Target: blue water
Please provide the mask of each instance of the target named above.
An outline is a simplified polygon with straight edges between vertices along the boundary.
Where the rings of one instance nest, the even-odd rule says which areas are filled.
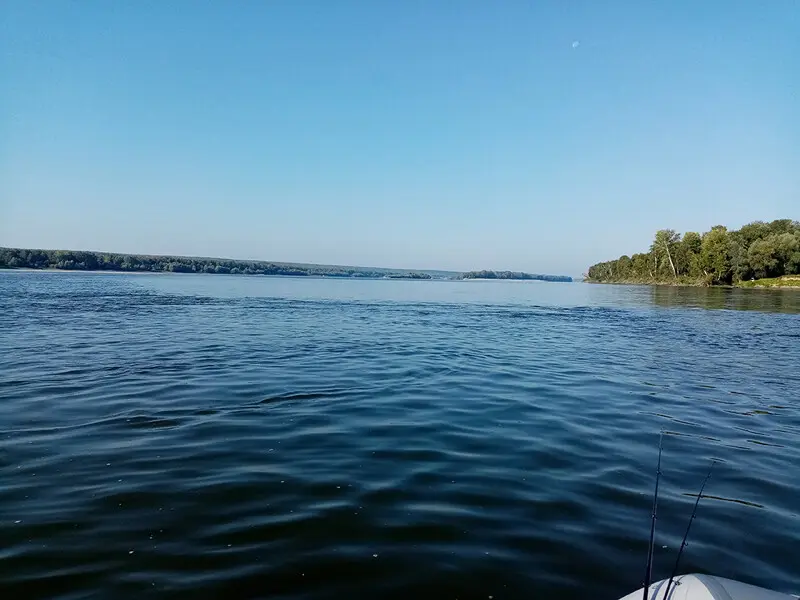
[[[640,586],[643,575],[659,430],[666,431],[654,575],[668,577],[699,487],[712,459],[719,461],[701,502],[681,570],[709,572],[787,591],[800,591],[800,292],[664,288],[518,282],[372,281],[220,276],[0,272],[0,598],[549,598],[616,598]]]

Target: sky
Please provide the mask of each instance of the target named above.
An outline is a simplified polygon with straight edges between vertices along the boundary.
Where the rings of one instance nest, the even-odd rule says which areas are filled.
[[[549,1],[307,0],[118,0],[5,0],[0,3],[0,246],[76,249],[424,269],[507,269],[577,275],[595,262],[646,250],[657,228],[705,231],[717,223],[736,228],[749,221],[800,217],[800,0]]]

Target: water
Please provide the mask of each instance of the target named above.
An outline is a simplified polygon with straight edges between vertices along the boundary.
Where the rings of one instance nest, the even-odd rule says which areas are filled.
[[[795,292],[681,289],[516,282],[361,281],[219,276],[78,274],[0,272],[0,597],[7,598],[548,598],[615,598],[641,585],[659,429],[666,430],[655,576],[668,576],[696,493],[712,458],[718,461],[682,562],[685,571],[711,572],[786,591],[800,591],[800,295]]]

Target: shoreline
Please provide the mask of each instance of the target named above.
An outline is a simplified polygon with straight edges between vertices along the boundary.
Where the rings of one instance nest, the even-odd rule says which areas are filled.
[[[0,273],[7,272],[40,273],[54,273],[97,274],[113,274],[117,275],[121,274],[144,275],[163,275],[169,273],[164,271],[133,271],[111,270],[90,270],[68,269],[46,268],[39,269],[24,267],[16,268],[0,268]]]
[[[133,275],[141,276],[154,275],[208,275],[212,276],[219,275],[228,275],[249,277],[292,278],[312,279],[310,278],[354,280],[393,280],[416,281],[441,281],[464,282],[468,281],[483,282],[511,282],[560,283],[537,279],[485,278],[441,278],[433,277],[429,278],[394,276],[375,277],[359,276],[305,275],[222,273],[216,273],[194,272],[188,273],[176,271],[147,271],[95,270],[44,268],[40,269],[25,267],[0,268],[0,273],[41,273],[84,274]]]
[[[573,282],[555,281],[551,281],[542,279],[526,278],[454,278],[453,281],[461,281],[468,282],[466,281],[485,282],[526,282],[549,283],[571,283]]]
[[[25,267],[17,267],[13,268],[0,268],[0,273],[40,273],[85,274],[132,275],[140,276],[157,275],[161,276],[172,275],[200,275],[217,276],[221,275],[249,277],[286,278],[314,279],[369,280],[393,280],[416,281],[432,281],[437,280],[448,281],[452,280],[445,278],[440,279],[432,277],[428,278],[419,277],[393,276],[395,277],[348,276],[313,274],[273,274],[221,273],[166,271],[150,271],[96,270],[44,268],[40,269]]]
[[[756,282],[745,282],[747,285],[735,284],[726,284],[708,285],[700,283],[668,282],[617,281],[601,281],[585,279],[584,283],[604,285],[620,285],[643,286],[675,287],[692,288],[723,289],[746,289],[769,290],[787,290],[800,291],[800,285],[760,285]]]
[[[708,285],[700,283],[673,282],[643,281],[630,280],[612,281],[601,281],[588,279],[584,279],[583,282],[591,284],[614,285],[654,286],[675,287],[718,288],[732,288],[737,286],[729,285]]]

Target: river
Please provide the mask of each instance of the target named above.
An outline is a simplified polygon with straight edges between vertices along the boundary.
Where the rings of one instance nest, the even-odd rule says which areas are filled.
[[[785,591],[800,592],[800,292],[783,291],[611,286],[538,282],[400,281],[159,274],[153,275],[0,272],[0,598],[434,598],[439,599],[616,598],[642,585],[660,430],[665,432],[654,577],[668,577],[698,490],[712,460],[716,460],[680,570],[710,572]]]

